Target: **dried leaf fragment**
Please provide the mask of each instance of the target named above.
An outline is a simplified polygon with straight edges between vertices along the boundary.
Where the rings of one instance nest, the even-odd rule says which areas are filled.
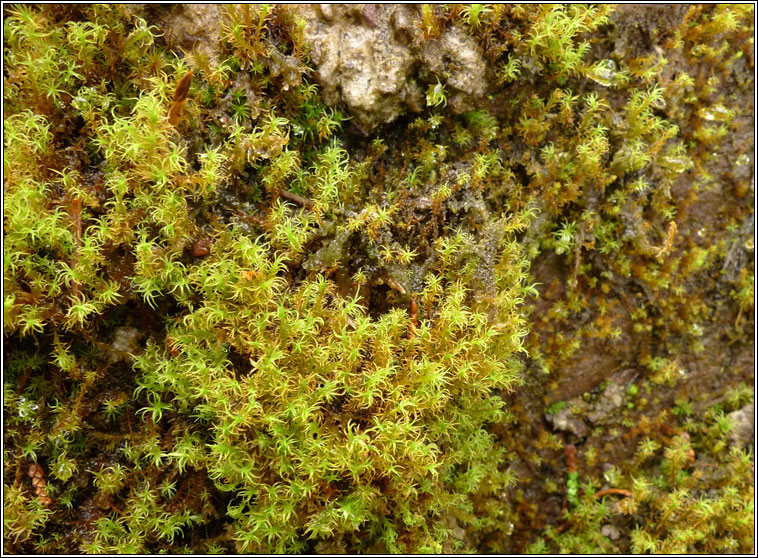
[[[177,125],[191,85],[193,70],[189,70],[178,82],[172,98],[173,102],[169,112],[169,123],[173,126]]]

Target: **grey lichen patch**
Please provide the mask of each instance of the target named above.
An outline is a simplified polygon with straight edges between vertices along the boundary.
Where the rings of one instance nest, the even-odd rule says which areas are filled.
[[[308,271],[328,269],[338,264],[343,258],[345,249],[345,245],[351,233],[348,229],[342,229],[337,231],[333,239],[329,240],[326,244],[311,255],[303,263],[303,267]],[[334,228],[333,224],[331,227],[326,227],[327,232],[331,232]]]
[[[495,268],[499,245],[503,238],[503,227],[501,221],[493,221],[486,226],[482,232],[476,247],[476,252],[479,257],[476,271],[474,277],[475,295],[477,299],[486,301],[491,300],[496,296],[497,290],[495,282]]]

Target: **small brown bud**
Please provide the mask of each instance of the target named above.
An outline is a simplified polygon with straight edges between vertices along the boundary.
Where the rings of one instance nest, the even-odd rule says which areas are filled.
[[[417,299],[414,294],[411,298],[409,308],[409,313],[411,322],[409,328],[409,337],[413,335],[418,327],[418,310]]]
[[[175,89],[172,100],[176,102],[184,101],[187,97],[192,80],[193,71],[192,69],[180,79]]]
[[[28,473],[29,477],[41,478],[44,476],[44,472],[41,466],[36,463],[34,463],[29,466]]]
[[[196,257],[203,257],[208,255],[210,251],[209,248],[209,240],[206,238],[199,238],[192,246],[192,254]]]
[[[192,79],[193,70],[191,70],[180,79],[174,92],[172,105],[169,111],[168,119],[170,124],[173,126],[177,125],[188,94]]]

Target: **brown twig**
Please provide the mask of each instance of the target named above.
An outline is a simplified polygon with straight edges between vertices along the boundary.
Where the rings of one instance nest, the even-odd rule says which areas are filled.
[[[79,251],[82,245],[82,228],[81,215],[82,203],[81,198],[75,197],[71,200],[70,215],[73,220],[76,245],[76,249],[74,257],[74,268],[79,258]],[[72,280],[72,294],[74,298],[78,298],[80,293],[80,285],[76,280]]]
[[[632,498],[633,496],[632,492],[627,490],[614,488],[607,489],[601,490],[594,494],[594,498],[600,498],[604,496],[614,494]]]
[[[418,308],[416,294],[411,297],[409,308],[409,313],[411,322],[409,325],[409,338],[415,335],[416,331],[418,327]]]
[[[124,516],[124,512],[122,511],[112,503],[110,503],[110,508],[114,511],[120,516]]]
[[[575,473],[577,470],[577,449],[574,445],[570,444],[565,447],[565,452],[567,467],[569,473]]]
[[[402,285],[399,283],[387,273],[385,273],[384,278],[385,283],[392,288],[397,291],[402,295],[406,295],[406,292]]]
[[[314,206],[315,208],[315,203],[311,200],[294,193],[287,190],[280,190],[280,196],[288,200],[313,210]]]

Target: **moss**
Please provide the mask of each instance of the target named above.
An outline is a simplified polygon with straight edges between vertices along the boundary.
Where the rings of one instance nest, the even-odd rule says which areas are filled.
[[[633,460],[625,468],[627,472],[608,469],[602,479],[586,479],[581,486],[582,496],[564,514],[565,520],[560,530],[548,527],[543,538],[532,544],[528,550],[535,553],[551,552],[568,553],[654,553],[751,552],[753,547],[751,533],[754,528],[754,487],[750,479],[753,460],[752,449],[726,448],[728,432],[732,425],[715,406],[700,416],[662,432],[652,432],[638,444]],[[571,503],[571,484],[577,480],[569,473],[567,480],[568,499]]]
[[[751,454],[726,450],[728,423],[716,409],[689,423],[705,404],[681,377],[687,360],[706,350],[704,331],[713,324],[734,323],[733,345],[752,340],[753,267],[745,241],[752,213],[742,175],[751,149],[726,145],[744,129],[744,110],[725,85],[747,73],[753,7],[692,6],[681,21],[664,28],[661,52],[615,51],[627,32],[609,6],[421,6],[413,29],[415,49],[429,47],[447,27],[457,26],[478,41],[500,84],[475,110],[455,115],[447,104],[445,82],[429,82],[426,108],[369,137],[359,137],[339,108],[323,105],[310,63],[304,21],[285,5],[224,7],[218,44],[185,52],[148,21],[161,21],[131,6],[17,6],[5,9],[4,139],[5,551],[42,553],[265,552],[447,552],[459,550],[642,551],[734,551],[750,544],[744,486]],[[617,421],[595,428],[585,448],[587,470],[553,468],[532,482],[569,440],[539,428],[546,401],[556,413],[569,398],[555,395],[564,368],[595,342],[620,355],[633,339],[639,376]],[[617,470],[611,485],[634,494],[619,508],[594,494],[598,469],[623,438],[644,436],[631,467]],[[699,205],[719,188],[718,152],[740,153],[732,200],[720,206],[723,219],[694,230]],[[570,506],[564,517],[534,503],[539,491],[555,495],[565,485]],[[689,452],[710,452],[721,477],[697,474]],[[539,265],[550,257],[563,278],[539,286]],[[704,521],[691,528],[670,510],[683,506]],[[611,520],[622,539],[611,543],[600,528]],[[655,433],[671,416],[680,421],[675,432]],[[587,388],[588,400],[600,397],[602,378]],[[722,392],[738,380],[725,375]],[[731,406],[750,398],[742,389]]]

